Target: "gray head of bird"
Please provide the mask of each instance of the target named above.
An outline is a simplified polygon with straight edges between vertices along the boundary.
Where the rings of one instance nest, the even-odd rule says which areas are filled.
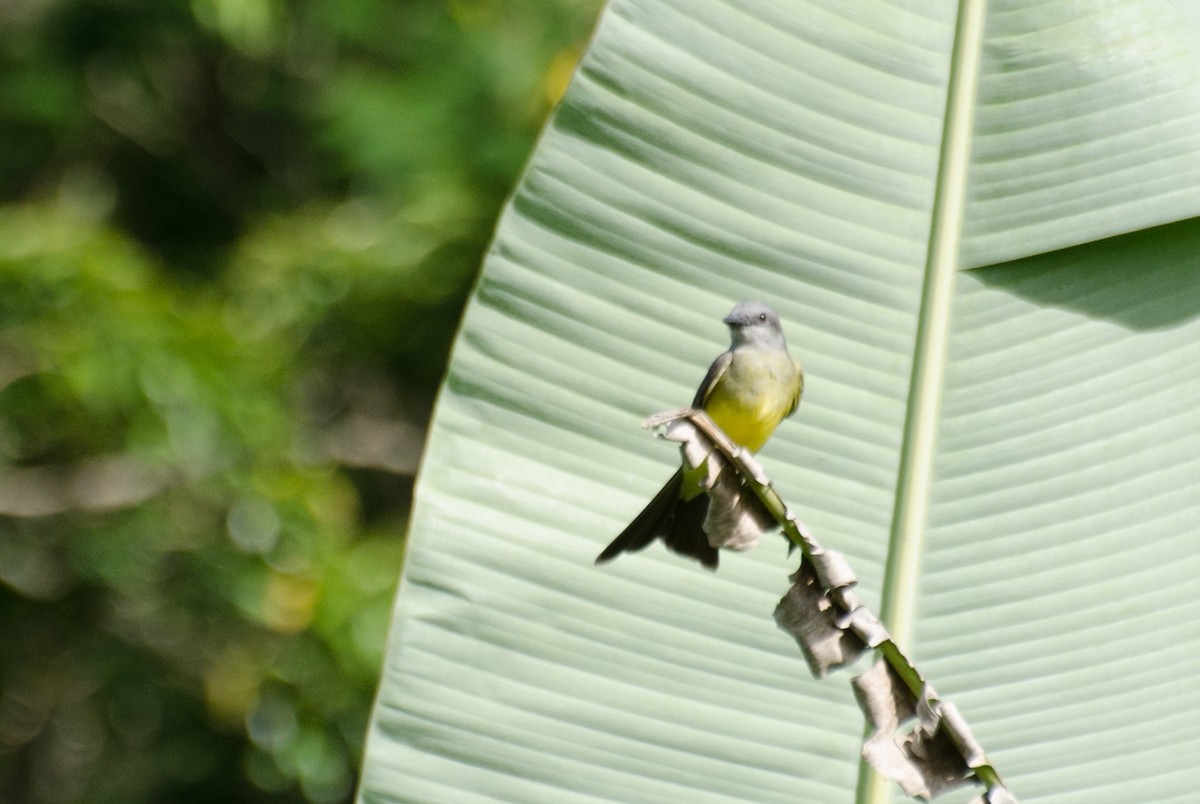
[[[787,349],[778,314],[770,307],[760,302],[748,301],[739,303],[722,321],[730,327],[732,339],[731,348]]]

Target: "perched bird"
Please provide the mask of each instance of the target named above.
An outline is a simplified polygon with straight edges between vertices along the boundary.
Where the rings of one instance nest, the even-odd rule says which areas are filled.
[[[779,318],[775,310],[757,301],[739,303],[724,320],[731,330],[731,347],[714,360],[696,394],[691,407],[703,409],[732,441],[753,452],[761,448],[784,418],[796,411],[803,391],[803,371],[788,351]],[[718,566],[718,552],[702,528],[708,509],[709,498],[700,487],[698,473],[679,469],[640,514],[597,556],[596,563],[607,562],[621,553],[641,550],[660,537],[671,551],[696,559],[711,570]]]

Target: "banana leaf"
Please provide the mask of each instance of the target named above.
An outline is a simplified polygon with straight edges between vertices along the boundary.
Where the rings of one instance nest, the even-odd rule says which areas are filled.
[[[776,489],[822,543],[845,554],[860,578],[859,595],[878,611],[937,690],[955,704],[1021,801],[1193,801],[1200,728],[1200,172],[1200,4],[1122,0],[812,0],[613,0],[502,218],[457,340],[423,459],[402,578],[359,791],[361,801],[830,802],[900,798],[899,789],[860,781],[861,718],[844,673],[814,681],[793,642],[770,618],[797,560],[773,537],[751,553],[726,555],[715,575],[656,546],[599,568],[591,560],[677,468],[678,454],[638,429],[643,416],[687,404],[711,359],[728,345],[720,318],[744,298],[772,303],[808,376],[804,401],[759,456]]]

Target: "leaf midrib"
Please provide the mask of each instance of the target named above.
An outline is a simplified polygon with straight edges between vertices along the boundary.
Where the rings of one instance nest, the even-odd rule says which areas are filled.
[[[883,582],[881,616],[896,643],[905,651],[911,646],[919,568],[928,516],[934,457],[946,364],[950,316],[963,224],[986,5],[986,0],[960,0],[949,76],[943,134],[930,227],[925,274],[899,465],[888,553]],[[891,799],[894,787],[861,763],[856,801],[860,804],[884,804]]]

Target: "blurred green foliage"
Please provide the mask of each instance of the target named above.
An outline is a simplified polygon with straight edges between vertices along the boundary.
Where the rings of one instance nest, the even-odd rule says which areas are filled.
[[[10,0],[0,5],[0,649],[0,802],[345,801],[351,797],[402,553],[402,536],[424,429],[454,330],[496,215],[550,107],[563,90],[598,10],[597,0],[347,0],[337,3],[254,0]]]

